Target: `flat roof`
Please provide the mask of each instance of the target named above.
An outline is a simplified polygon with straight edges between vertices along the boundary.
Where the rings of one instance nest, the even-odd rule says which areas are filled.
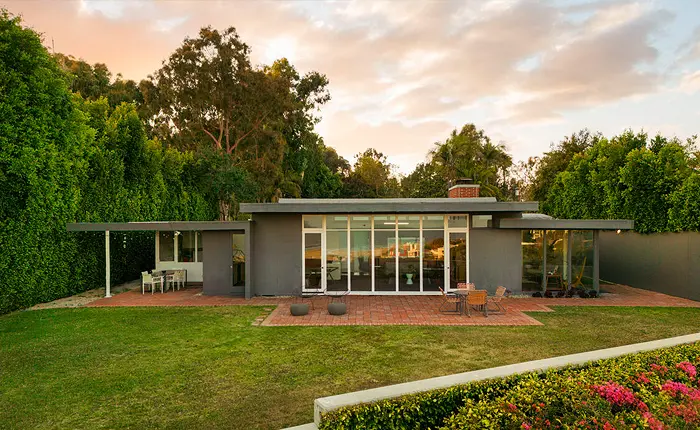
[[[94,223],[67,223],[67,230],[70,231],[131,231],[196,231],[219,230],[249,230],[250,221],[150,221],[148,222],[134,222]]]
[[[345,214],[376,213],[462,213],[481,212],[485,213],[500,212],[515,212],[538,211],[539,202],[497,202],[495,198],[485,197],[483,198],[398,198],[376,199],[282,199],[277,203],[240,203],[240,209],[241,213],[288,213],[311,214],[326,214],[341,213]]]
[[[565,219],[524,217],[522,218],[504,218],[500,219],[498,228],[505,229],[518,229],[539,230],[543,229],[554,230],[630,230],[634,228],[634,220],[602,220],[580,219]]]

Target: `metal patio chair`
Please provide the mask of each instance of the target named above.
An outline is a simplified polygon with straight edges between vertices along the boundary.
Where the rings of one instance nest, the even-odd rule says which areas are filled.
[[[468,293],[466,300],[467,315],[471,318],[471,309],[475,306],[479,308],[483,311],[485,317],[488,317],[487,296],[487,290],[475,290]]]
[[[496,292],[495,296],[487,296],[487,306],[492,303],[496,305],[497,310],[496,313],[500,313],[505,314],[506,312],[506,308],[503,303],[502,300],[505,296],[507,289],[502,286],[498,286]]]
[[[443,302],[440,304],[439,311],[442,312],[459,313],[460,309],[461,299],[453,295],[448,295],[442,288],[438,286],[443,298]],[[454,305],[454,311],[448,308]]]

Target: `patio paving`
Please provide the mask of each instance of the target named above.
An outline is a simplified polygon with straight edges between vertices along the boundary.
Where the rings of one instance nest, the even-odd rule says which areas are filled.
[[[202,295],[200,287],[191,287],[178,291],[142,295],[140,290],[127,291],[111,298],[100,299],[85,305],[89,307],[149,306],[219,306],[242,305],[275,306],[274,310],[260,323],[264,326],[325,326],[348,325],[423,325],[444,326],[457,325],[462,326],[477,325],[510,326],[543,325],[523,312],[552,312],[551,306],[650,306],[673,307],[700,307],[699,302],[621,285],[607,285],[603,288],[607,293],[596,299],[566,298],[506,298],[504,303],[508,310],[506,314],[485,316],[475,311],[471,317],[439,312],[442,296],[346,296],[344,300],[348,306],[348,313],[339,317],[328,314],[326,306],[330,299],[326,297],[316,297],[312,299],[305,299],[286,297],[257,297],[247,300],[243,298]],[[295,317],[290,314],[289,307],[293,303],[314,303],[308,315]]]

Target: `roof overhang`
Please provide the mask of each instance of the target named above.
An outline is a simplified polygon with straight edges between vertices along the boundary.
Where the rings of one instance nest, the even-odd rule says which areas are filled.
[[[240,203],[240,209],[241,213],[287,213],[310,214],[332,214],[336,213],[349,214],[374,213],[481,213],[507,212],[518,213],[538,210],[538,202],[498,202],[491,198],[454,198],[414,199],[284,199],[277,203]]]
[[[632,230],[634,227],[634,220],[590,220],[568,219],[544,219],[522,218],[504,218],[500,220],[498,228],[505,229],[519,229],[536,230],[540,229],[557,230]]]
[[[248,230],[250,225],[250,221],[153,221],[151,222],[104,223],[67,223],[67,230],[79,232],[98,231],[199,231],[222,230]]]

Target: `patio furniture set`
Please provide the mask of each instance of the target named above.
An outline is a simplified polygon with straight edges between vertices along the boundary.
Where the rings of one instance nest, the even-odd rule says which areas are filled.
[[[166,270],[153,270],[149,273],[148,271],[141,272],[142,290],[142,294],[145,294],[146,286],[150,287],[149,288],[152,295],[157,285],[160,285],[160,292],[163,293],[169,289],[175,291],[185,287],[187,278],[187,274],[185,269],[170,269]]]
[[[494,304],[497,310],[490,312],[493,314],[504,314],[506,309],[502,301],[507,291],[505,287],[501,286],[498,287],[494,296],[488,296],[487,290],[477,290],[473,283],[459,283],[455,291],[447,293],[441,288],[440,289],[444,299],[440,307],[440,312],[451,312],[471,317],[471,312],[473,309],[483,313],[485,317],[488,317],[490,304]]]

